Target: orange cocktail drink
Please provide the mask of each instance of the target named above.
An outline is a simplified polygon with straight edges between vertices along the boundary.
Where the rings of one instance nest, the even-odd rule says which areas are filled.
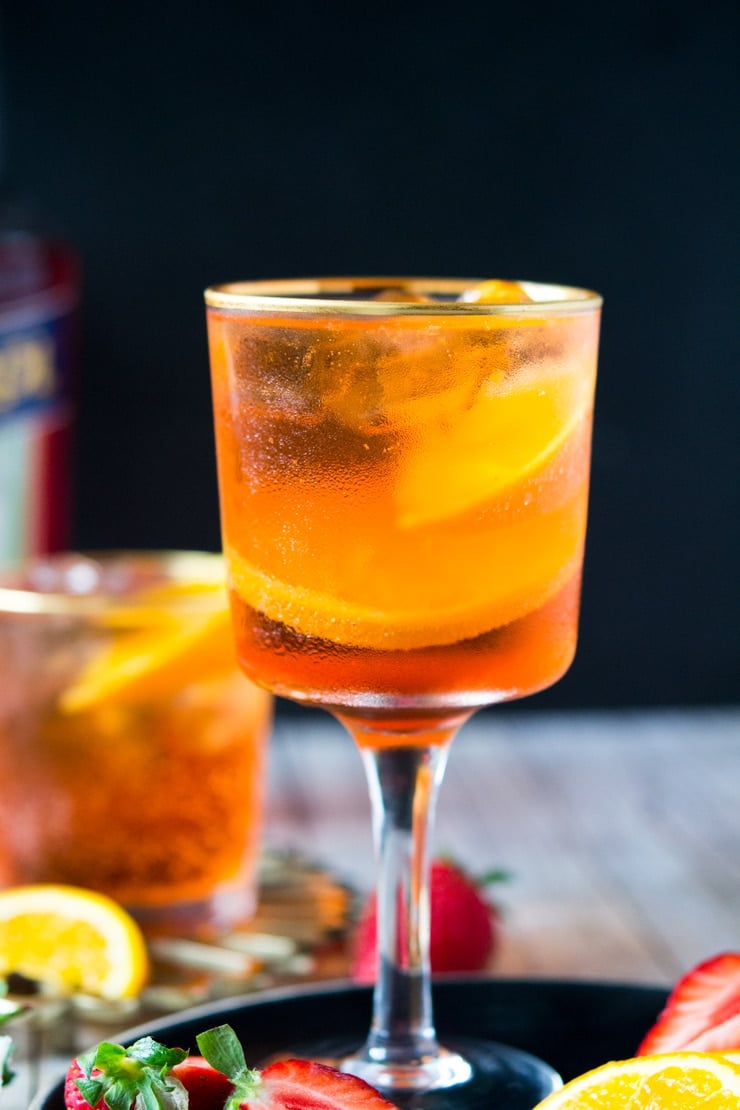
[[[247,919],[253,910],[263,811],[265,745],[271,718],[271,697],[246,679],[235,664],[221,557],[189,553],[149,554],[128,552],[97,557],[59,556],[33,562],[0,579],[0,886],[59,882],[90,888],[114,897],[154,931],[213,929]]]
[[[421,1105],[419,1097],[442,1110],[484,1106],[533,1107],[560,1081],[549,1064],[504,1046],[473,1039],[439,1045],[434,1029],[429,956],[429,854],[436,798],[453,737],[475,709],[541,689],[557,680],[574,656],[585,531],[600,297],[585,291],[530,283],[353,279],[219,285],[206,291],[223,538],[239,660],[245,672],[279,694],[327,708],[342,722],[360,749],[369,784],[377,860],[378,968],[370,1030],[363,1046],[349,1041],[318,1049],[389,1094],[398,1106]]]
[[[309,288],[303,312],[272,305],[233,312],[227,295],[211,295],[209,322],[223,532],[241,665],[274,690],[302,700],[353,711],[404,715],[450,708],[469,709],[530,693],[551,684],[566,670],[574,654],[586,519],[591,429],[599,319],[597,299],[566,290],[555,291],[533,285],[412,282],[380,293],[371,310],[352,312],[351,295],[373,299],[372,283],[365,280],[348,291],[328,290],[349,305],[331,313],[311,310]]]

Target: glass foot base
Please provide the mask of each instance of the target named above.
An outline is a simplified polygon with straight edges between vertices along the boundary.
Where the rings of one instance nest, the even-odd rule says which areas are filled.
[[[332,1041],[295,1045],[285,1054],[318,1060],[358,1074],[403,1110],[529,1110],[563,1084],[560,1075],[545,1062],[521,1050],[494,1042],[458,1038],[448,1042],[442,1056],[432,1064],[430,1081],[438,1084],[432,1089],[428,1086],[420,1088],[409,1074],[393,1065],[379,1064],[363,1059],[361,1046]]]
[[[384,1091],[417,1093],[432,1090],[439,1090],[459,1086],[470,1081],[473,1076],[473,1065],[459,1052],[440,1047],[439,1051],[433,1056],[423,1058],[419,1064],[399,1063],[377,1057],[371,1052],[366,1051],[343,1058],[338,1062],[342,1070],[360,1077],[376,1088]]]

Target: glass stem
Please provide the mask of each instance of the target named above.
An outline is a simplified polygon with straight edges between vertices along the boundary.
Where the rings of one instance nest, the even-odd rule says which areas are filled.
[[[342,1065],[383,1089],[425,1089],[449,1086],[469,1079],[471,1069],[459,1056],[439,1048],[434,1027],[429,950],[430,932],[430,846],[438,790],[442,781],[449,750],[460,721],[404,736],[395,732],[390,736],[347,720],[343,721],[359,745],[367,776],[372,806],[377,873],[378,971],[374,994],[372,1026],[363,1051]]]

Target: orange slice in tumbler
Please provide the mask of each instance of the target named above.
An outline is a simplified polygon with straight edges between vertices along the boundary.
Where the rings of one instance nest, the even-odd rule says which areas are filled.
[[[222,673],[235,665],[235,653],[226,599],[221,586],[218,597],[223,599],[223,606],[207,604],[204,611],[181,612],[176,608],[167,620],[142,620],[143,629],[118,633],[89,663],[60,697],[60,709],[67,713],[81,712],[103,703],[128,704],[173,694],[195,680]],[[169,587],[157,587],[157,597],[148,596],[148,602],[158,601],[162,607],[160,613],[168,615],[167,604],[179,599],[183,588],[175,583],[173,597],[167,593]],[[157,610],[152,603],[152,613],[156,615]]]

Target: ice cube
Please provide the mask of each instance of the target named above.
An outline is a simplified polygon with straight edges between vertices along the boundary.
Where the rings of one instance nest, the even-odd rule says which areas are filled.
[[[370,299],[377,301],[393,303],[434,303],[432,298],[404,286],[385,287],[375,292],[369,293]]]
[[[466,290],[460,295],[459,300],[465,303],[488,304],[516,304],[533,303],[533,298],[528,295],[519,283],[500,279],[490,279]]]

